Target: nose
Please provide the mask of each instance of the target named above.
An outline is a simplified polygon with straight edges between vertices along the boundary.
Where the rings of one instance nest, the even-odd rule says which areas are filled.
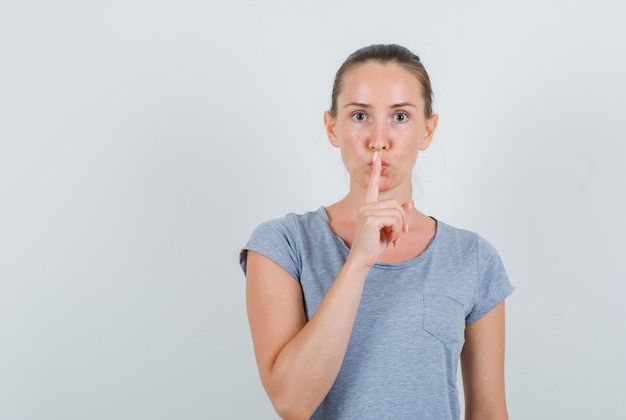
[[[372,125],[372,130],[370,133],[369,146],[370,150],[387,150],[390,146],[388,135],[389,135],[388,130],[387,124],[383,121],[380,120]]]

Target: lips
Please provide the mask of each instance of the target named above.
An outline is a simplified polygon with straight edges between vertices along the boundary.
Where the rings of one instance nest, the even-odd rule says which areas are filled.
[[[382,160],[381,161],[381,173],[385,172],[386,168],[390,166],[386,161]],[[373,168],[373,161],[371,161],[367,164],[371,171]]]

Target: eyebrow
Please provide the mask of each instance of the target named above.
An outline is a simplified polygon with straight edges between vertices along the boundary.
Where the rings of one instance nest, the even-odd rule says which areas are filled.
[[[365,109],[372,108],[372,105],[364,103],[353,102],[345,105],[344,108],[350,107],[367,108]],[[417,108],[417,106],[411,103],[407,102],[404,102],[400,103],[391,105],[391,109],[392,108],[410,107]]]

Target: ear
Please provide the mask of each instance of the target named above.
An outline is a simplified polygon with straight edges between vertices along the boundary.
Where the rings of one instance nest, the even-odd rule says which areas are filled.
[[[337,148],[339,147],[339,142],[335,130],[336,126],[335,125],[335,121],[334,117],[327,110],[324,114],[324,123],[329,141],[333,146]]]
[[[422,151],[426,150],[430,145],[432,141],[434,134],[438,124],[438,115],[434,114],[426,120],[426,131],[425,135],[420,144],[419,150]]]

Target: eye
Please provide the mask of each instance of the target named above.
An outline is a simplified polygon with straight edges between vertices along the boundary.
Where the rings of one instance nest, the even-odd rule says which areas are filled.
[[[404,122],[408,119],[408,115],[405,113],[396,113],[395,115],[394,113],[393,120],[396,122]]]
[[[362,112],[356,112],[352,114],[351,119],[356,122],[362,122],[366,120],[367,118],[366,114]]]

